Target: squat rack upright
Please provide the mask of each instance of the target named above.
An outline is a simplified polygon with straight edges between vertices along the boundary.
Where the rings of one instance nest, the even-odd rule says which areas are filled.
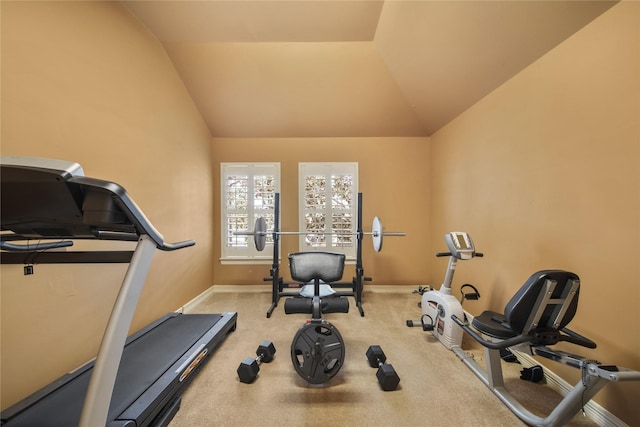
[[[289,289],[298,288],[304,285],[297,282],[285,282],[279,273],[280,268],[279,257],[280,221],[280,194],[275,192],[274,205],[274,228],[271,234],[273,241],[273,249],[272,266],[270,270],[270,276],[262,278],[266,281],[272,282],[272,302],[266,314],[267,318],[270,318],[281,297],[294,297],[299,295],[299,292],[285,291],[285,288]],[[364,235],[362,224],[362,193],[358,193],[357,198],[357,217],[356,244],[356,262],[355,275],[351,282],[336,282],[331,284],[331,287],[351,289],[347,291],[336,292],[336,296],[350,296],[354,297],[360,315],[364,317],[364,311],[362,307],[362,293],[365,280],[370,282],[373,278],[364,276],[364,270],[362,260],[362,243]]]

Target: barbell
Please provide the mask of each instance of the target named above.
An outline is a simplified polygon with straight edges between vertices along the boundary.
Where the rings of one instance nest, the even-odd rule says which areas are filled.
[[[257,217],[253,231],[236,231],[232,234],[239,236],[253,236],[254,243],[257,250],[261,251],[265,248],[267,236],[272,234],[283,235],[358,235],[361,233],[350,231],[325,232],[317,231],[311,231],[307,232],[297,231],[267,231],[267,225],[264,217]],[[371,232],[361,232],[362,235],[368,235],[372,236],[374,250],[377,252],[381,251],[384,236],[395,237],[401,237],[405,236],[405,232],[387,232],[383,231],[383,226],[381,221],[376,215],[373,219]]]

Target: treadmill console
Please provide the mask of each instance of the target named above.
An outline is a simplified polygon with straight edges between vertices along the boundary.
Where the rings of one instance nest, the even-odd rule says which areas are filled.
[[[471,259],[475,254],[475,248],[472,240],[469,234],[465,232],[450,232],[445,235],[445,240],[451,255],[456,258],[461,259]]]

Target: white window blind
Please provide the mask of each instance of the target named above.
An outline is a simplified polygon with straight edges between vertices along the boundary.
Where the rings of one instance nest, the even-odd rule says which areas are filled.
[[[233,235],[234,231],[253,231],[256,219],[261,216],[265,218],[269,230],[273,229],[274,213],[275,208],[274,199],[275,193],[279,192],[280,184],[280,163],[221,163],[221,199],[222,261],[243,261],[272,260],[272,240],[270,235],[267,239],[267,247],[261,252],[257,251],[253,242],[253,236],[241,236]]]
[[[300,251],[332,251],[345,253],[349,258],[356,257],[356,237],[357,219],[358,163],[337,162],[339,163],[299,163],[299,230],[309,234],[300,235]]]

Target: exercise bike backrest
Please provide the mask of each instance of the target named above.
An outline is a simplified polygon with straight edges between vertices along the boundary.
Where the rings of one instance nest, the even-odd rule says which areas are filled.
[[[459,319],[453,320],[486,348],[504,348],[526,342],[533,347],[553,345],[561,340],[589,348],[596,348],[595,342],[567,328],[577,311],[580,283],[579,277],[574,273],[561,270],[544,270],[534,273],[507,303],[504,314],[486,311],[475,317],[472,322],[473,327],[484,335],[499,339],[495,342],[486,340],[469,328]]]
[[[504,315],[510,327],[515,334],[525,334],[534,330],[541,331],[548,331],[561,330],[569,324],[575,315],[578,305],[580,286],[580,278],[574,273],[561,270],[545,270],[534,273],[516,293],[505,306]]]

